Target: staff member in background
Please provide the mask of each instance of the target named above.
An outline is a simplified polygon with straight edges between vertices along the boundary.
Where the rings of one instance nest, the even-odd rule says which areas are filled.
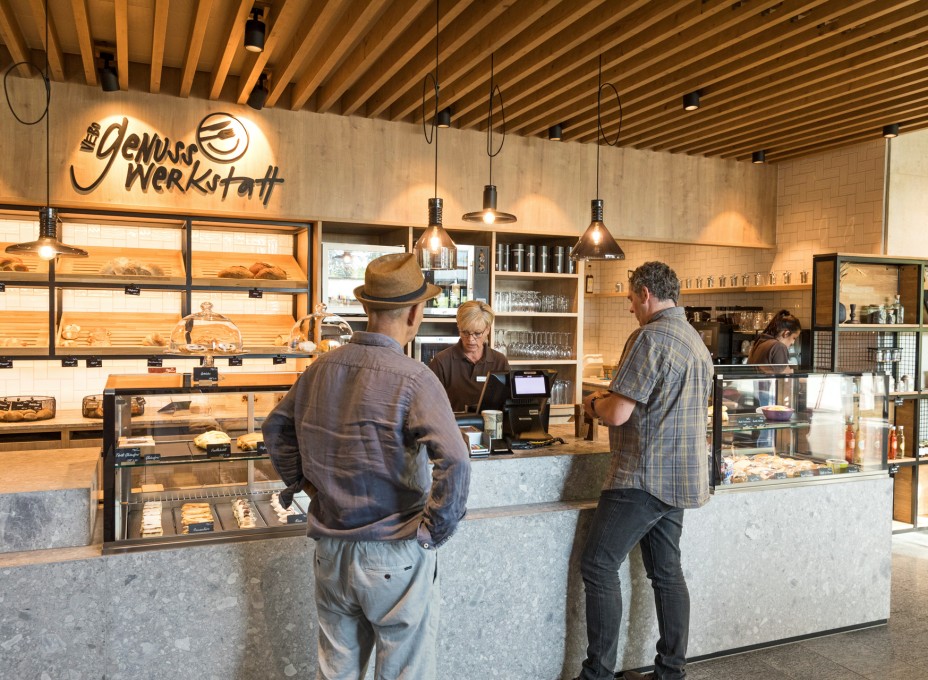
[[[412,253],[379,256],[367,266],[364,285],[354,291],[369,317],[367,332],[356,332],[348,344],[317,358],[268,416],[262,428],[271,461],[287,487],[280,495],[282,506],[289,507],[293,494],[303,488],[312,497],[307,518],[308,535],[316,540],[313,564],[318,622],[318,678],[327,680],[363,678],[376,646],[375,677],[436,680],[435,646],[439,621],[439,575],[436,549],[451,537],[464,514],[470,479],[469,453],[440,384],[426,366],[404,354],[403,347],[415,337],[421,322],[425,302],[439,294],[439,287],[426,283]]]
[[[459,307],[457,313],[457,323],[460,335],[459,342],[435,355],[429,366],[444,387],[454,411],[465,411],[467,406],[476,407],[488,374],[494,372],[508,372],[510,368],[507,357],[487,345],[495,315],[490,305],[479,301],[467,301]]]
[[[755,339],[747,361],[748,364],[789,364],[789,349],[798,339],[801,329],[800,321],[787,310],[781,310],[774,317],[761,334]]]

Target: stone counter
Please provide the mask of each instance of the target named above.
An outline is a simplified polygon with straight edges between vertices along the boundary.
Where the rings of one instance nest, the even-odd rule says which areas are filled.
[[[93,547],[0,556],[0,678],[95,678],[111,680],[216,679],[260,680],[314,677],[316,667],[312,564],[313,543],[302,536],[102,556]],[[571,441],[567,446],[473,462],[471,510],[455,536],[438,552],[443,591],[438,676],[444,680],[574,678],[586,645],[583,596],[578,561],[608,459],[604,442]],[[692,600],[691,658],[884,620],[889,616],[892,481],[885,475],[860,474],[771,487],[718,492],[705,508],[686,512],[682,548]],[[652,595],[637,549],[621,571],[625,604],[619,666],[632,669],[652,663],[656,633]]]
[[[93,448],[76,449],[56,449],[40,452],[0,452],[0,530],[0,553],[89,545],[91,541],[96,513],[97,466],[100,459],[100,450]]]

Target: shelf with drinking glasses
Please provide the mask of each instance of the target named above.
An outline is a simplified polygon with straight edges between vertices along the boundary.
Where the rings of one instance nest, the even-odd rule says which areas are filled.
[[[521,316],[528,317],[545,316],[578,317],[570,295],[532,290],[495,290],[493,308],[498,316]]]

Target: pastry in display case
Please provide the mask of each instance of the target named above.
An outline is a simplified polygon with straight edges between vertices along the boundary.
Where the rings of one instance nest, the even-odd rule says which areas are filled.
[[[110,375],[103,393],[104,433],[104,548],[108,553],[175,545],[180,541],[236,541],[264,532],[304,533],[309,498],[301,492],[289,510],[280,507],[278,495],[284,488],[269,459],[260,430],[265,417],[291,387],[299,373],[243,374],[223,374],[214,385],[195,384],[186,374]],[[143,415],[133,406],[140,402],[148,406]],[[189,406],[199,405],[196,414]]]
[[[287,344],[292,351],[314,354],[320,354],[337,348],[347,343],[352,336],[353,332],[347,321],[335,314],[327,313],[325,304],[317,303],[313,313],[303,317],[293,325]]]
[[[890,427],[888,385],[885,375],[872,374],[806,373],[781,372],[789,367],[737,365],[717,367],[709,412],[709,431],[713,465],[710,474],[714,485],[770,483],[886,469]]]

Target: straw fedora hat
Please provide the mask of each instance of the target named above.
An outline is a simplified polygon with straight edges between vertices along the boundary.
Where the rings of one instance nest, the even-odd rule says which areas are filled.
[[[364,285],[354,289],[354,295],[367,309],[392,309],[411,306],[433,298],[441,293],[441,287],[426,282],[414,255],[410,253],[393,253],[378,257],[370,262],[366,269]]]

